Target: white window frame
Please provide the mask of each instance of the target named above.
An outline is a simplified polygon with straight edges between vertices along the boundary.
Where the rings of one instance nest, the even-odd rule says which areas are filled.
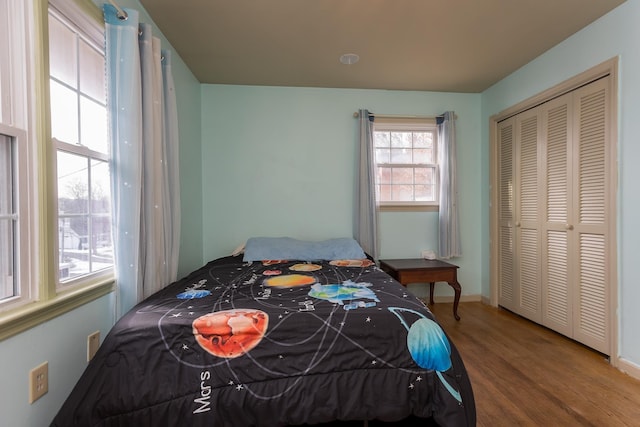
[[[384,163],[384,166],[392,166],[425,167],[433,170],[435,179],[434,186],[434,200],[430,201],[384,201],[380,200],[380,196],[376,191],[376,197],[378,201],[379,210],[384,211],[434,211],[438,209],[439,205],[439,167],[437,162],[438,156],[438,152],[437,127],[435,119],[393,118],[380,118],[376,117],[373,124],[373,129],[374,147],[375,145],[375,136],[376,132],[396,131],[405,132],[432,132],[433,136],[433,155],[434,163],[420,164],[412,164]],[[379,165],[374,157],[376,172]],[[379,188],[377,181],[375,189]]]
[[[104,52],[105,46],[104,27],[91,20],[78,7],[67,1],[61,0],[50,0],[49,14],[73,31],[87,44],[96,50]],[[71,143],[52,138],[51,143],[56,153],[62,152],[82,157],[89,162],[95,160],[109,162],[108,154],[95,151],[84,145]],[[60,291],[76,287],[81,287],[94,282],[98,279],[113,277],[114,269],[110,267],[78,276],[64,281],[57,274],[57,286]],[[89,212],[81,215],[87,217],[90,233],[92,220],[95,216],[91,210],[91,203],[88,203]],[[78,68],[78,88],[68,88],[74,91],[79,96],[89,96],[82,92],[79,83],[80,77]],[[59,263],[59,251],[60,245],[56,245],[56,259]],[[81,108],[78,104],[78,125],[80,126]],[[93,184],[90,173],[87,181],[90,189]],[[67,86],[67,84],[51,77],[61,85]],[[56,209],[56,222],[59,218],[59,209]],[[59,233],[55,234],[59,241]],[[80,58],[78,51],[77,62]],[[91,101],[97,102],[93,98]]]
[[[2,299],[2,306],[11,307],[17,306],[30,301],[35,297],[37,289],[29,286],[31,274],[31,265],[30,261],[32,257],[29,235],[30,221],[28,202],[32,195],[30,188],[30,177],[28,163],[28,142],[27,133],[23,130],[0,123],[0,134],[9,138],[12,145],[12,171],[13,211],[8,214],[15,223],[14,234],[13,263],[14,269],[13,286],[15,294]]]
[[[13,209],[15,223],[13,255],[15,291],[14,295],[0,300],[0,312],[22,306],[36,299],[38,295],[38,288],[32,285],[36,277],[32,260],[35,254],[33,250],[38,244],[33,214],[30,207],[35,205],[33,188],[36,181],[34,164],[30,161],[34,152],[33,137],[31,130],[29,93],[32,91],[30,63],[28,59],[31,53],[32,37],[24,36],[31,33],[31,23],[29,19],[32,13],[29,3],[19,0],[0,0],[0,9],[7,11],[0,19],[0,133],[11,138],[12,149]]]
[[[56,150],[51,141],[51,119],[49,102],[48,21],[49,2],[59,8],[73,10],[74,16],[66,16],[75,23],[92,23],[98,34],[103,34],[102,11],[90,0],[42,0],[36,1],[14,0],[0,0],[0,10],[4,11],[0,18],[0,133],[10,136],[16,149],[14,153],[16,205],[13,210],[17,213],[17,241],[14,253],[19,274],[19,287],[16,297],[0,300],[0,341],[112,292],[114,288],[113,274],[93,278],[81,285],[58,290],[56,179],[55,181]]]

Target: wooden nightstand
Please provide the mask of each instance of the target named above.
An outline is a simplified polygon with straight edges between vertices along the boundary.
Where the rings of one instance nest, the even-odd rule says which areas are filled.
[[[413,259],[392,259],[388,260],[380,260],[380,268],[398,281],[403,285],[411,283],[430,283],[430,304],[434,304],[433,297],[435,282],[442,281],[447,282],[453,289],[455,294],[454,298],[453,313],[456,320],[460,320],[457,310],[461,293],[461,286],[457,280],[457,272],[458,266],[439,260]]]

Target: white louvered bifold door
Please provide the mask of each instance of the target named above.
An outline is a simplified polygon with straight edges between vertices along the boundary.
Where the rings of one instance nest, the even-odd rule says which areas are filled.
[[[498,204],[499,214],[498,228],[499,250],[499,305],[516,312],[516,298],[514,262],[514,157],[515,120],[512,118],[498,123],[498,152],[499,200]]]
[[[516,312],[534,321],[541,322],[540,252],[540,230],[538,193],[539,149],[540,125],[540,108],[535,108],[519,114],[516,118],[516,185],[517,191],[515,199],[516,210],[515,215],[516,221],[515,225],[516,259],[517,296],[518,296]]]
[[[607,143],[609,121],[608,76],[574,91],[574,126],[573,175],[575,202],[576,208],[571,222],[574,227],[572,231],[577,246],[572,263],[576,270],[575,294],[573,300],[574,339],[606,354],[610,354],[609,323],[610,319],[607,281],[609,277],[608,247],[609,241],[607,237],[609,210],[607,195],[611,187],[611,173],[608,169],[610,152]]]
[[[606,76],[498,123],[499,155],[499,305],[606,354],[611,355],[611,323],[613,315],[611,307],[611,286],[615,286],[615,269],[613,240],[615,231],[612,223],[615,213],[615,142],[610,140],[611,113],[610,100],[610,77]]]
[[[572,209],[572,195],[570,190],[572,178],[570,158],[571,158],[572,127],[570,123],[572,119],[572,94],[568,93],[543,105],[543,134],[544,138],[542,167],[543,185],[541,201],[543,214],[541,223],[542,255],[542,324],[568,336],[572,336],[572,307],[571,270],[568,256],[576,250],[571,248],[569,219]]]

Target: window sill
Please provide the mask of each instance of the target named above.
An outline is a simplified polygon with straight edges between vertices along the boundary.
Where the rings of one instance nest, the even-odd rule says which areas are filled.
[[[439,206],[437,205],[378,205],[378,212],[439,212]]]
[[[56,297],[46,301],[37,301],[0,314],[0,341],[17,334],[54,318],[90,302],[111,292],[115,289],[113,277],[109,279],[80,289],[64,293],[61,293]]]

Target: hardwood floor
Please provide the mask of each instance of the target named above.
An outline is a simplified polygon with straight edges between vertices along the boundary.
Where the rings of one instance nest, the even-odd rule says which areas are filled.
[[[640,382],[609,365],[605,356],[567,338],[507,311],[476,302],[467,302],[459,305],[460,322],[455,321],[452,314],[452,304],[438,303],[430,307],[461,354],[472,382],[477,410],[477,426],[640,426]]]

